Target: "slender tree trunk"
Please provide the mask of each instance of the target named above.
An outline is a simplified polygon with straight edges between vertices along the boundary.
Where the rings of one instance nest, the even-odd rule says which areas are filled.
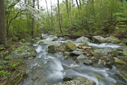
[[[60,17],[60,13],[59,4],[59,0],[57,0],[58,2],[58,10],[59,22],[60,31],[63,37],[63,33],[61,28]]]
[[[80,7],[80,11],[82,9],[81,6],[81,0],[79,0]]]
[[[52,0],[50,0],[51,10],[51,30],[54,30],[52,29],[53,25],[53,21],[52,17],[53,19],[52,14]]]
[[[33,14],[32,21],[32,38],[34,38],[34,16]],[[35,0],[33,0],[33,8],[35,8]]]
[[[47,11],[48,15],[48,20],[49,26],[48,24],[49,28],[49,32],[50,30],[50,25],[49,14],[48,7],[47,0],[45,0],[46,4]]]
[[[38,25],[40,25],[39,22],[40,21],[38,17],[38,21],[37,28],[39,33],[39,30],[41,35],[41,33],[40,26]],[[39,4],[39,0],[37,0],[38,10],[39,10],[39,6],[40,8]],[[38,15],[39,15],[39,11],[38,11]]]
[[[68,5],[68,0],[66,0],[66,5],[68,17],[69,20],[69,16]]]
[[[79,8],[78,1],[76,0],[76,4],[77,4],[79,10]]]
[[[0,0],[0,42],[4,44],[5,46],[6,48],[7,46],[7,39],[6,32],[5,19],[5,9],[4,0]]]

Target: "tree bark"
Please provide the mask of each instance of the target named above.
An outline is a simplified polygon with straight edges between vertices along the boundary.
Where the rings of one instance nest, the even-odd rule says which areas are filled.
[[[47,11],[48,15],[48,20],[49,26],[48,24],[49,28],[49,32],[50,30],[50,25],[49,14],[48,7],[47,0],[45,0],[46,4]]]
[[[5,19],[5,7],[4,0],[0,0],[0,42],[4,44],[5,46],[6,48],[7,46],[7,39],[6,32]]]
[[[69,20],[69,16],[68,5],[68,0],[66,0],[66,5],[68,17]]]
[[[34,16],[33,14],[32,21],[32,38],[34,38]],[[33,0],[33,8],[35,8],[35,0]]]
[[[63,33],[61,28],[60,17],[60,13],[59,4],[59,0],[57,0],[58,2],[58,10],[59,22],[60,31],[63,37]]]

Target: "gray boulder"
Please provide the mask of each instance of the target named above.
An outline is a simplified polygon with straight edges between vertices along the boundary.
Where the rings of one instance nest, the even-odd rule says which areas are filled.
[[[69,40],[67,43],[67,45],[71,50],[75,50],[76,48],[75,42],[74,44],[73,42]]]
[[[82,53],[81,55],[77,57],[77,62],[81,64],[82,63],[84,63],[84,61],[88,61],[90,59],[88,57],[83,55]]]
[[[48,53],[53,53],[53,54],[57,52],[57,50],[56,46],[52,45],[49,45],[48,48]]]
[[[44,44],[49,45],[53,45],[57,47],[58,46],[60,46],[60,44],[53,42],[49,40],[42,40],[36,43],[40,44]]]
[[[84,60],[83,64],[84,63],[86,65],[93,65],[93,62],[90,60]]]
[[[112,36],[105,38],[104,38],[100,36],[93,36],[92,38],[93,42],[98,43],[120,43],[120,40],[117,38]]]
[[[78,77],[73,80],[64,82],[61,82],[57,84],[52,84],[55,85],[96,85],[95,82],[92,81],[81,77]]]
[[[15,50],[14,54],[18,56],[19,58],[23,58],[28,59],[35,58],[37,54],[36,50],[34,48],[27,46],[24,46],[20,47],[20,49]]]
[[[63,52],[68,50],[67,43],[62,43],[59,48],[59,50]]]
[[[76,42],[79,43],[90,42],[90,41],[91,40],[86,37],[82,36],[82,37],[76,39]]]

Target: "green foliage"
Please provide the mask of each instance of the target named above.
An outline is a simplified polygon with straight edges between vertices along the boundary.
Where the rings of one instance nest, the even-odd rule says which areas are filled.
[[[10,74],[10,72],[6,71],[0,71],[0,76],[7,76],[7,78]]]
[[[3,69],[3,66],[0,66],[0,70]]]

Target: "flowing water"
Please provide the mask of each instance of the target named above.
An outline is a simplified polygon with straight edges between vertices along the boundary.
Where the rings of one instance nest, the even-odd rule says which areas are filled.
[[[72,59],[64,60],[64,55],[60,52],[53,54],[51,54],[47,52],[48,48],[48,45],[43,45],[33,44],[37,52],[37,54],[36,58],[29,60],[27,60],[27,64],[28,64],[27,68],[32,69],[32,71],[28,78],[24,79],[19,85],[51,85],[55,83],[62,82],[63,82],[63,78],[66,77],[70,76],[75,78],[76,77],[83,77],[91,80],[95,82],[96,84],[97,85],[113,85],[113,83],[117,83],[118,80],[114,74],[116,73],[116,68],[114,67],[111,69],[103,67],[89,66],[83,64],[77,65]],[[92,46],[100,48],[109,47],[116,48],[120,46],[112,44],[105,43],[98,45],[99,44],[89,43],[91,42],[87,43],[91,46]],[[53,40],[53,36],[51,35],[47,36],[49,35],[42,34],[43,37],[47,40]],[[67,42],[67,40],[64,41],[63,38],[59,38],[57,41],[53,41],[60,44],[63,42]],[[98,80],[97,76],[100,76],[100,80]],[[78,67],[73,67],[76,65]]]

